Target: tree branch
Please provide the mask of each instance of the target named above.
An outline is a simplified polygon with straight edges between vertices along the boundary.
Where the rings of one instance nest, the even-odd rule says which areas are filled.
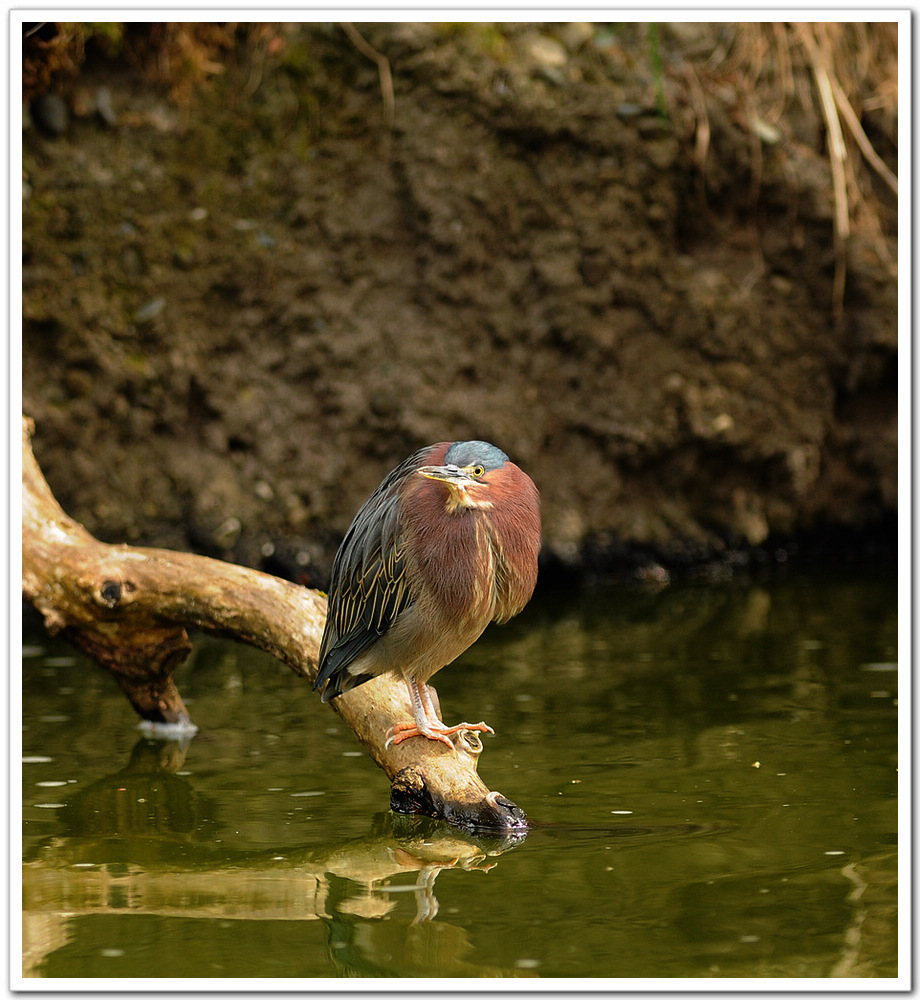
[[[191,720],[171,676],[191,650],[186,628],[191,627],[233,638],[271,653],[309,682],[315,676],[326,602],[321,594],[255,570],[188,553],[101,543],[62,510],[47,484],[31,449],[32,420],[22,418],[22,593],[42,615],[51,634],[61,633],[112,673],[140,716],[152,722],[191,726]],[[385,734],[391,726],[412,716],[406,688],[396,677],[384,676],[369,682],[330,703],[391,780],[391,807],[398,812],[426,814],[469,829],[506,831],[527,829],[526,815],[516,805],[486,787],[476,772],[482,744],[476,732],[457,733],[454,751],[439,743],[418,738],[385,749]]]

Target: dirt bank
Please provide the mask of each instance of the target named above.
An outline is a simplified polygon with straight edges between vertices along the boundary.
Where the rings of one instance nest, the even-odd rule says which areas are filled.
[[[63,506],[100,538],[192,549],[322,582],[332,549],[362,500],[388,469],[424,442],[479,436],[499,444],[533,476],[543,493],[547,557],[568,566],[705,561],[827,528],[875,529],[896,509],[897,439],[896,198],[855,154],[843,316],[834,320],[834,195],[823,120],[804,48],[787,48],[789,93],[773,88],[782,68],[765,64],[756,79],[733,25],[624,26],[571,25],[457,26],[376,24],[361,29],[393,71],[393,124],[390,130],[377,67],[335,25],[267,26],[220,53],[220,74],[178,97],[122,59],[88,58],[77,81],[57,84],[71,111],[63,129],[37,115],[23,131],[23,408],[36,422],[35,453]],[[896,166],[897,118],[870,68],[849,95],[878,154]]]

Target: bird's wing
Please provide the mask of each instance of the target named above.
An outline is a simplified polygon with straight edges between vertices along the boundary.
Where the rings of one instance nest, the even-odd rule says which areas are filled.
[[[413,601],[407,585],[403,535],[399,515],[399,489],[403,479],[413,472],[419,461],[417,456],[412,456],[384,480],[356,517],[337,554],[333,565],[326,624],[320,654],[320,665],[314,688],[321,688],[327,681],[331,681],[324,695],[331,697],[368,679],[371,675],[350,675],[346,669],[357,657],[388,631],[398,617]]]
[[[379,533],[366,531],[357,533],[342,551],[343,571],[331,595],[329,611],[332,627],[328,633],[328,652],[349,650],[347,658],[339,661],[339,666],[344,666],[387,631],[408,602],[408,593],[405,584],[405,566],[401,534],[396,523],[386,523]]]

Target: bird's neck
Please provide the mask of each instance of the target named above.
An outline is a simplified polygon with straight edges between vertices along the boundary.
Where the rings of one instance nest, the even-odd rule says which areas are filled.
[[[448,483],[448,495],[446,503],[447,512],[451,515],[461,515],[473,510],[489,510],[494,506],[489,500],[474,496],[470,490],[464,486],[457,486]]]

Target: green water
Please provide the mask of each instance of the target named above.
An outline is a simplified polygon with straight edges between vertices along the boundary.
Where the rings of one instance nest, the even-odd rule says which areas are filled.
[[[827,573],[797,571],[768,583],[637,591],[620,587],[541,595],[519,619],[488,634],[436,680],[445,719],[483,718],[495,728],[479,763],[485,782],[525,808],[535,828],[519,842],[478,840],[436,823],[388,814],[388,783],[335,714],[285,667],[241,645],[200,637],[176,681],[201,732],[187,744],[146,738],[112,679],[66,644],[28,631],[23,649],[23,975],[30,978],[287,979],[294,977],[680,977],[895,977],[897,966],[897,588],[893,573],[859,571]]]

